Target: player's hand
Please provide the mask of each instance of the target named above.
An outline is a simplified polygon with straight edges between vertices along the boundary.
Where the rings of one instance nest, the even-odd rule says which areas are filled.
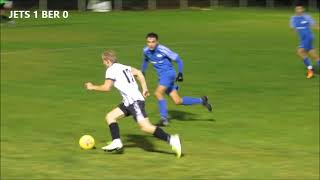
[[[183,80],[183,75],[180,71],[177,76],[176,81],[182,82]]]
[[[148,90],[143,90],[143,97],[145,98],[149,96],[150,96],[150,94]]]
[[[94,86],[91,82],[87,82],[86,84],[85,82],[85,86],[87,90],[94,90]]]

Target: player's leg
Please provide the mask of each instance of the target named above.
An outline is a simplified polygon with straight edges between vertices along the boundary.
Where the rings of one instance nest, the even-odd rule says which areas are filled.
[[[176,105],[186,105],[184,106],[193,105],[201,104],[205,107],[210,111],[212,111],[212,105],[209,103],[208,98],[207,96],[199,97],[200,98],[193,97],[189,97],[185,96],[181,98],[178,93],[177,89],[175,87],[174,90],[173,88],[169,94],[169,95]]]
[[[127,115],[121,108],[121,106],[124,107],[124,106],[122,103],[120,106],[114,109],[106,115],[106,121],[109,127],[110,133],[112,138],[112,142],[109,145],[102,147],[103,150],[108,151],[120,150],[123,146],[123,145],[120,138],[120,132],[119,127],[117,121],[118,120],[123,117]]]
[[[153,135],[155,137],[161,140],[165,141],[171,145],[173,150],[176,154],[179,159],[181,156],[181,144],[180,140],[179,135],[170,135],[164,131],[164,130],[157,126],[152,125],[149,120],[148,118],[144,118],[137,121],[142,131]]]
[[[297,52],[298,56],[302,59],[304,63],[307,68],[307,78],[309,79],[313,77],[313,69],[312,64],[309,58],[308,57],[307,53],[305,49],[306,48],[299,47],[301,48],[298,48]]]
[[[316,61],[317,61],[317,63],[320,70],[320,58],[318,54],[315,49],[311,49],[309,52],[309,54],[312,58],[313,59]]]
[[[173,101],[176,105],[180,105],[183,104],[183,100],[179,95],[176,89],[174,90],[171,89],[168,91],[167,92]]]
[[[168,125],[168,116],[167,103],[165,98],[164,97],[165,93],[167,89],[167,87],[163,85],[160,84],[155,91],[154,94],[156,97],[158,101],[158,104],[161,118],[159,123],[157,125],[164,126]]]
[[[144,101],[136,101],[129,109],[134,118],[137,122],[141,130],[144,132],[151,134],[157,138],[167,142],[171,145],[173,149],[176,153],[179,158],[181,155],[181,146],[180,139],[178,135],[170,135],[164,131],[164,130],[159,127],[152,125],[149,120],[146,113],[145,109],[145,105]]]

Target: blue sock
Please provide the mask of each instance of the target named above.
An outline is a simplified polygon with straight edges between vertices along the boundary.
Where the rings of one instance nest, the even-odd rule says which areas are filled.
[[[318,61],[318,66],[320,69],[320,58]]]
[[[161,99],[163,100],[158,100],[158,104],[160,113],[162,119],[167,119],[167,104],[165,99]]]
[[[201,98],[186,97],[183,97],[182,100],[182,104],[185,105],[201,104],[203,103],[201,102],[203,102]]]
[[[306,57],[306,58],[303,59],[303,61],[306,67],[309,69],[311,68],[312,70],[312,65],[310,59]]]

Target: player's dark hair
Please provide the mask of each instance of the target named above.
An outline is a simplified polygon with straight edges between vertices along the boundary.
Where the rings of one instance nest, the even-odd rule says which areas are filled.
[[[299,1],[295,4],[296,7],[300,7],[298,6],[304,7],[304,6],[303,2]]]
[[[151,32],[147,34],[146,37],[147,38],[156,38],[154,39],[158,40],[158,35],[156,33],[152,32]]]

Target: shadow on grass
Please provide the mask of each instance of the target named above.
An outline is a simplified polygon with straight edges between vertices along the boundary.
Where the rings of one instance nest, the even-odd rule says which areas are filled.
[[[214,122],[217,121],[213,118],[206,119],[198,118],[197,117],[198,115],[196,114],[184,111],[173,110],[169,110],[168,112],[169,116],[169,119],[173,120],[184,121],[205,121]]]
[[[144,150],[144,151],[151,152],[167,154],[175,155],[175,153],[173,152],[171,152],[160,150],[155,149],[154,145],[148,139],[146,135],[137,135],[129,134],[125,136],[126,138],[126,142],[124,146],[126,148],[131,148],[138,147]],[[168,144],[168,148],[172,148],[169,146]]]

